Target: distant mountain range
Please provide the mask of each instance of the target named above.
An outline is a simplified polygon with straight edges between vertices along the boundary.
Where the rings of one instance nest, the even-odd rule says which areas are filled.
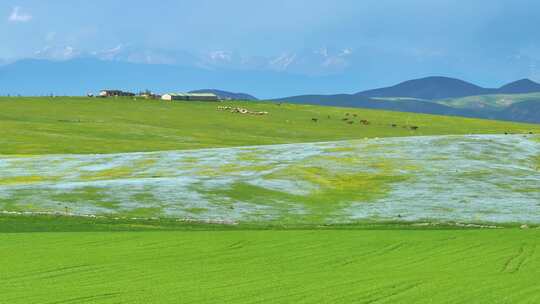
[[[540,94],[532,94],[540,92],[540,84],[527,79],[518,80],[498,88],[485,88],[457,79],[445,77],[427,77],[403,82],[394,86],[360,92],[355,94],[317,95],[301,95],[276,99],[273,101],[333,106],[356,107],[406,112],[472,117],[481,118],[510,120],[526,122],[540,123]],[[485,103],[493,103],[488,108]]]
[[[474,84],[457,79],[445,77],[427,77],[425,78],[406,81],[394,86],[371,90],[360,92],[354,95],[370,97],[406,97],[431,100],[449,98],[453,98],[480,95],[493,94],[510,94],[540,92],[540,84],[534,82],[528,79],[524,79],[514,82],[508,84],[496,89],[490,88],[483,88]]]
[[[83,95],[88,92],[96,92],[102,89],[118,89],[137,92],[147,89],[160,93],[189,91],[201,87],[211,88],[196,91],[203,92],[213,92],[223,98],[255,100],[255,96],[244,93],[231,93],[245,90],[267,96],[275,96],[281,92],[316,92],[328,87],[337,88],[329,84],[339,83],[352,88],[354,80],[340,75],[313,77],[268,71],[237,71],[159,64],[142,64],[118,61],[111,61],[92,58],[78,58],[64,61],[56,61],[37,59],[21,60],[13,63],[0,66],[0,95]],[[462,80],[445,77],[428,77],[403,82],[393,86],[349,94],[323,95],[299,95],[272,100],[296,103],[369,108],[397,111],[523,121],[540,123],[540,84],[528,79],[519,80],[497,88],[484,88]]]
[[[436,99],[460,97],[487,94],[493,90],[489,89],[486,89],[464,81],[456,79],[444,77],[428,77],[426,78],[411,80],[400,83],[394,86],[371,90],[360,92],[354,95],[369,97],[406,97],[431,100]]]
[[[526,101],[513,104],[503,110],[499,112],[491,118],[498,119],[516,121],[534,123],[540,123],[540,99],[536,101]]]

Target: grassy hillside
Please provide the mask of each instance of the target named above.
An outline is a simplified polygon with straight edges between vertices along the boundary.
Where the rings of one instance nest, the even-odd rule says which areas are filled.
[[[349,223],[359,221],[439,221],[540,223],[540,173],[537,169],[536,159],[540,154],[540,145],[532,135],[477,135],[473,136],[429,136],[267,146],[104,155],[0,156],[0,209],[15,212],[33,212],[64,213],[121,217],[164,218],[186,218],[199,221],[218,220],[241,222],[303,224]]]
[[[104,153],[188,149],[284,143],[324,141],[374,137],[447,134],[492,133],[499,134],[506,132],[519,133],[532,131],[540,133],[540,126],[513,123],[438,116],[356,109],[266,103],[260,102],[227,102],[219,105],[243,106],[251,110],[270,112],[268,116],[258,116],[235,114],[216,110],[217,104],[193,102],[168,103],[160,101],[121,99],[57,98],[0,98],[0,154]],[[416,132],[404,127],[410,125],[420,126]],[[369,120],[371,124],[367,126],[359,123],[361,119]],[[348,117],[352,120],[353,125],[341,119]],[[313,122],[311,118],[318,118],[318,123]]]
[[[463,98],[447,99],[436,101],[440,104],[461,109],[476,109],[497,111],[517,103],[528,101],[535,101],[540,102],[540,93],[531,93],[527,94],[502,94],[484,95],[464,97]]]
[[[32,233],[0,234],[1,266],[0,289],[4,303],[270,303],[536,303],[540,301],[540,288],[537,283],[540,266],[537,248],[540,244],[540,230],[505,229],[501,230],[448,230],[442,229],[396,230],[388,228],[375,230],[217,231],[124,232]]]
[[[0,98],[0,211],[29,212],[68,212],[103,215],[95,217],[0,215],[0,290],[2,303],[458,303],[540,303],[538,246],[540,242],[537,181],[540,177],[538,147],[535,136],[462,136],[382,139],[262,147],[105,155],[68,155],[75,154],[153,151],[284,143],[313,142],[393,136],[463,134],[540,133],[540,126],[503,122],[369,110],[250,102],[221,103],[270,113],[261,117],[218,111],[215,103],[173,103],[126,99],[50,98]],[[463,229],[464,224],[446,224],[459,221],[493,221],[499,229]],[[238,220],[239,224],[215,225],[222,219]],[[355,224],[336,224],[339,220],[352,218]],[[521,223],[529,223],[532,229],[516,229]]]

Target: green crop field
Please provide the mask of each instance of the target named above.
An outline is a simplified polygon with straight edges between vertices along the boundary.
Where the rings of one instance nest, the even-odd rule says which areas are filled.
[[[254,230],[244,229],[197,231],[181,231],[14,233],[0,234],[1,266],[0,289],[3,303],[287,303],[537,303],[540,299],[540,287],[537,283],[540,267],[538,252],[540,230],[499,229],[489,230],[392,228],[388,225],[370,229],[310,230]]]
[[[202,103],[120,99],[60,98],[20,98],[0,98],[0,303],[424,303],[540,303],[540,287],[535,280],[540,274],[540,189],[540,136],[540,125],[380,111],[253,102]],[[255,111],[266,111],[269,115],[246,115],[217,110],[218,106],[242,107]]]

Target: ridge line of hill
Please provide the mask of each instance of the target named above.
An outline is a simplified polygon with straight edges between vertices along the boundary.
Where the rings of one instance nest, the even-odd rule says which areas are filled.
[[[273,101],[331,106],[352,107],[389,110],[394,111],[469,117],[527,122],[540,123],[540,94],[520,100],[509,102],[504,99],[511,99],[519,94],[530,94],[540,92],[540,84],[528,79],[523,79],[504,85],[499,88],[485,88],[454,78],[436,76],[406,81],[393,86],[360,92],[353,94],[316,95],[300,95],[275,99]],[[497,100],[493,101],[497,106],[491,106],[480,97],[502,95],[501,99],[503,106],[497,104]],[[454,106],[455,101],[461,98],[470,98],[464,106]]]

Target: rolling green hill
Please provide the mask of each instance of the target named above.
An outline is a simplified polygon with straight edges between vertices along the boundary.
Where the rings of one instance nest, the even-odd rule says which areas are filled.
[[[459,136],[453,135],[373,139],[333,142],[141,153],[120,153],[109,155],[0,156],[0,210],[22,213],[26,212],[131,218],[175,218],[206,222],[252,223],[264,226],[277,223],[310,225],[354,223],[358,221],[420,221],[446,222],[450,221],[504,223],[540,223],[540,172],[535,161],[540,154],[540,144],[530,135],[489,135]]]
[[[47,154],[137,152],[288,143],[325,141],[394,136],[461,134],[491,134],[540,132],[540,126],[514,123],[462,118],[369,110],[256,102],[201,103],[169,103],[151,100],[68,98],[0,98],[0,154]],[[216,110],[218,105],[240,106],[255,111],[266,111],[270,114],[261,116],[236,114]],[[368,120],[370,125],[359,124],[359,120]],[[419,130],[413,131],[406,126],[418,126]],[[319,122],[312,122],[313,117]]]
[[[475,109],[495,111],[501,110],[514,104],[527,101],[535,101],[540,102],[540,93],[529,93],[527,94],[501,94],[485,95],[471,96],[460,98],[438,100],[437,103],[455,108],[466,109]]]
[[[252,102],[204,103],[169,103],[147,100],[68,98],[0,98],[0,290],[2,303],[375,303],[535,303],[540,301],[538,284],[540,235],[538,209],[540,168],[537,135],[501,135],[505,133],[540,133],[540,125],[358,109]],[[243,107],[253,111],[266,111],[269,115],[248,115],[216,110],[218,106]],[[473,133],[497,135],[459,136],[424,136]],[[252,147],[259,144],[290,144]]]

